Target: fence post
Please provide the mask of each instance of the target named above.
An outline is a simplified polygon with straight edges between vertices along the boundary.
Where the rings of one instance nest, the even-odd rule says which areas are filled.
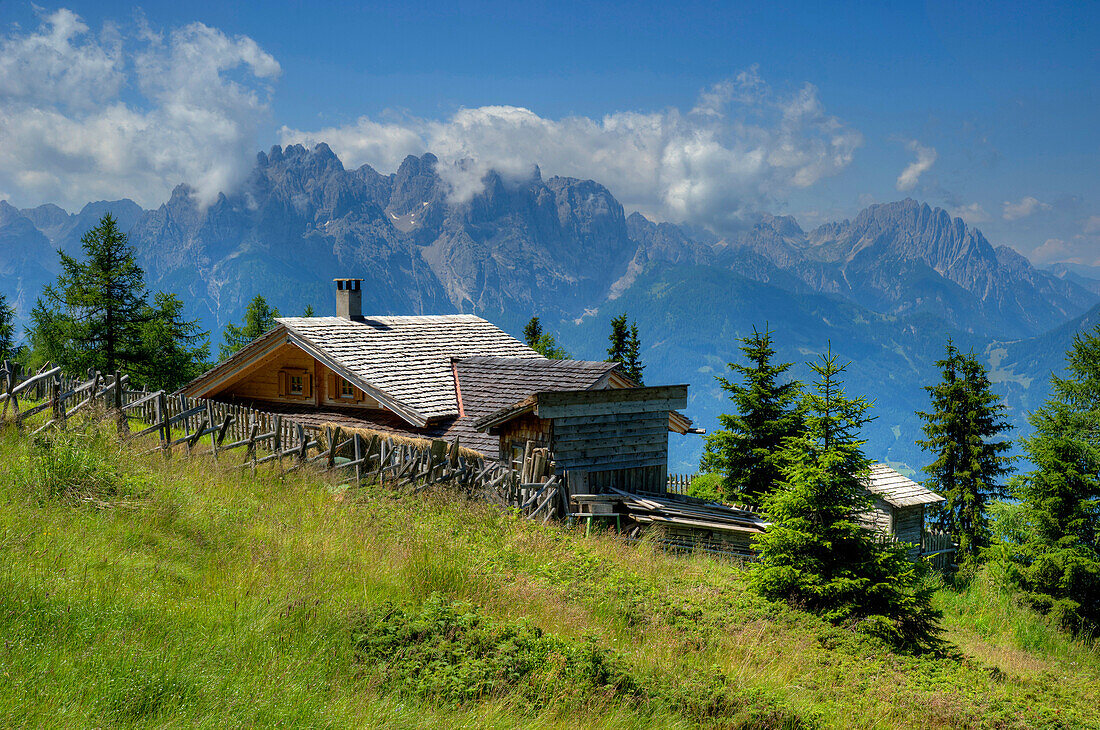
[[[121,372],[116,369],[114,373],[114,408],[116,413],[117,425],[118,435],[124,437],[129,435],[128,420],[122,408],[124,399],[123,396],[123,386]]]
[[[357,487],[360,484],[362,471],[361,466],[362,455],[361,436],[356,432],[353,437],[354,447],[355,473]]]
[[[161,425],[161,433],[160,433],[163,451],[166,458],[170,456],[171,431],[170,418],[170,414],[167,403],[167,398],[165,392],[161,391],[156,400],[156,423]]]

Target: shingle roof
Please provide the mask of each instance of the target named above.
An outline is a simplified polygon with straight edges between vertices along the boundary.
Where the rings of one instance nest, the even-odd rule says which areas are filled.
[[[944,497],[932,492],[921,485],[883,464],[872,464],[866,484],[868,491],[883,498],[887,502],[896,507],[904,507],[935,503],[944,501]]]
[[[457,416],[458,410],[451,359],[475,356],[504,356],[515,359],[543,359],[538,353],[482,318],[472,315],[370,317],[354,321],[336,317],[281,318],[277,321],[294,335],[321,350],[359,380],[383,392],[425,420]]]
[[[539,391],[582,390],[598,385],[618,364],[613,362],[494,357],[470,357],[454,360],[454,371],[458,379],[464,414],[447,428],[447,437],[459,436],[462,444],[489,455],[495,455],[498,447],[497,437],[476,430],[473,425],[476,420]]]
[[[472,357],[457,360],[445,386],[454,392],[454,374],[458,376],[465,417],[447,417],[424,427],[416,427],[406,423],[393,413],[373,409],[319,408],[304,404],[264,404],[264,409],[286,414],[305,425],[317,426],[336,424],[346,427],[368,428],[388,433],[424,438],[443,438],[450,441],[458,437],[461,445],[494,459],[498,451],[498,436],[474,430],[473,421],[533,392],[561,390],[583,390],[596,385],[616,367],[616,363],[530,358]]]
[[[454,361],[465,414],[475,418],[492,413],[537,392],[575,390],[586,390],[596,385],[619,364],[613,362],[490,357],[470,357]]]

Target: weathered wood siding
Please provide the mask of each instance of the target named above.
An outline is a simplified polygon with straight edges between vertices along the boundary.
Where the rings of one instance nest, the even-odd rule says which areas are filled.
[[[514,419],[506,424],[499,435],[500,441],[500,459],[502,463],[514,462],[517,448],[521,459],[527,442],[532,441],[535,448],[549,448],[551,443],[552,425],[550,421],[541,419],[531,413]]]
[[[666,466],[668,445],[668,410],[658,410],[649,412],[590,415],[555,418],[553,424],[553,449],[555,461],[563,468],[602,471],[624,468]]]
[[[897,507],[894,511],[894,518],[893,533],[899,541],[920,545],[923,533],[923,504],[909,507]]]
[[[731,552],[743,555],[753,555],[756,550],[755,542],[750,534],[739,532],[720,530],[716,530],[680,525],[660,525],[655,527],[661,538],[672,545],[690,549],[699,548],[724,552]]]
[[[665,494],[667,479],[667,466],[663,463],[657,466],[591,471],[576,469],[569,470],[567,488],[569,494],[602,494],[610,492],[612,488],[633,493]]]
[[[536,412],[541,418],[553,420],[551,449],[556,470],[570,472],[568,488],[571,493],[606,493],[612,488],[630,492],[665,493],[667,484],[667,468],[669,411],[686,406],[686,386],[665,386],[656,388],[620,389],[540,394]]]
[[[892,534],[894,525],[894,507],[881,498],[876,496],[871,510],[861,515],[859,521],[866,526],[876,530],[884,534]]]

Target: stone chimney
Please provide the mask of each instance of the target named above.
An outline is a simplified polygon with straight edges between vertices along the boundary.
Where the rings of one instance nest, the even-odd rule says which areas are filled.
[[[334,279],[336,286],[336,317],[352,320],[362,320],[362,299],[360,286],[362,279]]]

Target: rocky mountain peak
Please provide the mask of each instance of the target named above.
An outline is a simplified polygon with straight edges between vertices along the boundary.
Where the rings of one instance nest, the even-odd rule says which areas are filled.
[[[427,204],[442,195],[441,181],[436,171],[438,160],[432,153],[426,153],[420,157],[410,155],[405,158],[393,176],[392,190],[386,210],[394,216],[414,215]]]

